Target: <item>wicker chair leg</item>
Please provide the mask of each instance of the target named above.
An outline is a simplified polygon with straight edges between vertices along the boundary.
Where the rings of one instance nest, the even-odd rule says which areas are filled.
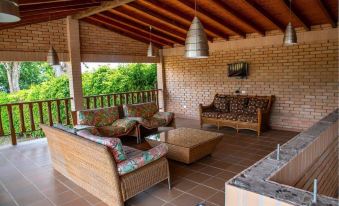
[[[171,190],[172,188],[171,183],[171,179],[169,175],[168,180],[168,189]]]

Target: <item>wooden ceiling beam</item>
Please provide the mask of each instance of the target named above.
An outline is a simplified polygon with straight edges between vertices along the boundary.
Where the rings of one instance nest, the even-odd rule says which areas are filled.
[[[170,28],[158,22],[151,21],[146,18],[137,18],[137,16],[133,15],[132,15],[128,12],[129,13],[122,12],[115,9],[111,9],[111,10],[107,11],[121,17],[125,18],[129,20],[140,24],[146,26],[152,25],[152,27],[167,34],[180,39],[185,40],[186,36],[186,34],[177,30]]]
[[[111,9],[127,4],[132,2],[136,0],[114,0],[112,1],[102,2],[101,5],[95,8],[87,9],[89,10],[84,11],[72,16],[72,18],[77,19],[81,19],[92,15],[95,14]]]
[[[142,32],[145,32],[149,34],[149,25],[140,24],[136,22],[125,18],[115,14],[108,11],[104,11],[106,12],[102,12],[99,14],[105,16],[111,20],[125,25],[136,29]],[[185,43],[184,39],[171,36],[165,33],[164,33],[156,28],[152,28],[152,37],[156,37],[172,43],[184,45]]]
[[[149,44],[149,40],[144,38],[145,37],[140,37],[132,33],[123,31],[122,29],[113,27],[110,25],[105,24],[91,17],[87,17],[80,20],[96,26],[106,29],[110,31],[121,35],[124,36],[128,37],[137,41],[144,42],[142,43]],[[164,45],[160,45],[156,43],[153,43],[154,46],[158,48],[160,48]],[[146,52],[145,50],[145,54],[146,56]]]
[[[170,19],[174,19],[170,22],[173,24],[178,25],[179,20],[181,24],[185,29],[185,37],[186,39],[186,34],[192,22],[192,17],[186,14],[180,12],[169,7],[162,3],[163,4],[161,4],[156,1],[152,0],[148,0],[146,1],[138,1],[132,4],[132,5],[139,4],[138,9],[141,10],[144,8],[149,8],[149,10],[156,11],[166,16]],[[213,29],[208,26],[204,26],[207,36],[208,40],[212,42],[214,37],[217,37],[222,35],[212,31],[212,30]]]
[[[54,2],[38,4],[23,5],[19,5],[20,12],[37,11],[41,10],[65,8],[72,7],[89,5],[90,6],[99,6],[100,4],[100,2],[98,2],[90,0],[73,0],[75,1],[61,2]]]
[[[256,4],[254,1],[248,0],[242,0],[242,2],[255,11],[263,17],[269,21],[274,25],[281,31],[284,32],[285,28],[285,25],[284,25],[261,7],[261,6]]]
[[[204,26],[209,25],[212,27],[214,27],[214,31],[219,31],[220,37],[225,39],[227,40],[229,36],[229,33],[234,33],[242,37],[246,37],[246,34],[242,31],[239,30],[239,29],[224,22],[224,20],[214,15],[210,12],[208,12],[204,10],[200,7],[197,11],[197,15],[202,22]],[[190,11],[193,16],[195,11],[194,6],[191,2],[187,2],[187,0],[179,0],[175,3],[180,6],[178,7],[185,8]],[[208,21],[213,23],[211,24],[205,23]]]
[[[68,2],[73,0],[43,0],[43,2],[35,0],[18,0],[18,3],[21,7],[21,5],[36,4],[52,3],[53,2]]]
[[[292,0],[291,8],[290,7],[290,0],[281,0],[285,6],[289,11],[289,13],[291,9],[291,11],[292,16],[294,16],[301,25],[302,23],[302,25],[306,31],[309,31],[310,30],[310,26],[309,22],[305,19],[306,18],[301,16],[300,11],[299,13],[295,7],[294,5],[293,7],[293,2]]]
[[[255,23],[250,19],[244,15],[242,15],[230,7],[224,2],[226,1],[214,0],[210,0],[210,2],[208,3],[214,4],[219,7],[223,9],[224,12],[236,19],[242,23],[246,25],[258,33],[263,36],[265,35],[265,30],[261,28]]]
[[[322,13],[323,13],[327,20],[332,26],[334,28],[338,27],[337,26],[337,23],[335,19],[331,14],[329,11],[329,10],[323,1],[324,0],[315,0]]]
[[[48,14],[46,13],[52,14],[56,12],[71,11],[77,10],[81,10],[86,9],[90,7],[94,6],[96,5],[90,4],[86,4],[82,5],[78,5],[72,6],[61,8],[51,8],[43,10],[31,11],[20,11],[20,16],[23,17],[35,15],[40,14]]]
[[[145,32],[141,32],[138,30],[128,26],[122,24],[117,22],[112,21],[107,18],[106,17],[99,14],[96,14],[91,16],[88,18],[95,19],[100,22],[102,23],[123,31],[127,33],[129,33],[134,34],[134,35],[149,41],[149,34]],[[173,46],[173,43],[158,39],[159,38],[153,37],[152,42],[156,43],[159,45],[164,45]]]

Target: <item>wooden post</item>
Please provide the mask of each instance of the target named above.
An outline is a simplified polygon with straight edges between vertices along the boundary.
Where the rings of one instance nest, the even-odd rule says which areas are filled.
[[[157,89],[159,89],[159,91],[157,93],[158,102],[158,106],[162,112],[166,110],[165,99],[165,90],[166,92],[165,83],[165,75],[164,58],[162,52],[164,51],[160,50],[159,49],[160,63],[157,64]]]
[[[69,16],[67,18],[67,33],[68,45],[70,64],[70,68],[68,72],[69,80],[70,93],[72,98],[73,98],[71,102],[71,107],[72,111],[76,111],[84,109],[83,108],[83,95],[82,88],[81,65],[80,42],[79,25],[79,21]]]
[[[8,115],[9,122],[10,132],[12,145],[17,145],[16,133],[15,132],[14,124],[13,120],[12,105],[8,105],[7,107]]]

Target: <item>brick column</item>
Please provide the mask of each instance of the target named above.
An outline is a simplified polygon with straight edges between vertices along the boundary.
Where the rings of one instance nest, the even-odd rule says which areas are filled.
[[[81,59],[80,46],[79,25],[79,21],[71,18],[69,15],[67,18],[67,29],[68,49],[69,53],[70,65],[69,69],[67,70],[69,78],[69,84],[70,94],[73,99],[72,102],[72,111],[82,110],[83,106],[83,93],[82,88],[81,65]]]
[[[159,90],[160,88],[159,94],[159,98],[158,96],[159,102],[159,107],[161,111],[165,111],[166,110],[165,99],[165,94],[166,90],[165,83],[165,74],[164,59],[162,51],[162,49],[160,50],[159,51],[160,62],[157,65],[157,86]]]

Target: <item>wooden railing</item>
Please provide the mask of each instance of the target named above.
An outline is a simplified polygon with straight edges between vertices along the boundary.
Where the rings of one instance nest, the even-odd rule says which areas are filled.
[[[31,135],[35,132],[40,132],[39,123],[52,125],[55,123],[59,123],[68,125],[72,124],[71,105],[71,98],[65,98],[63,99],[56,99],[36,101],[4,104],[0,104],[0,138],[4,136],[10,136],[13,145],[17,145],[17,136]],[[159,90],[146,90],[148,91],[143,91],[109,94],[84,97],[84,108],[89,109],[104,107],[115,106],[125,104],[132,104],[155,101],[158,106],[158,94]]]

